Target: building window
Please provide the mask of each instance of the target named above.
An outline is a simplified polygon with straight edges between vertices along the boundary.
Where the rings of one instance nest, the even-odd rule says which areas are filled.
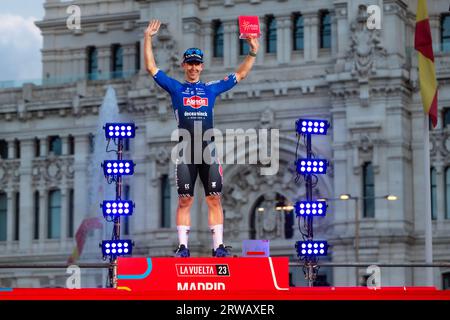
[[[15,154],[14,157],[16,159],[20,159],[21,155],[20,148],[20,141],[16,139],[14,141]]]
[[[91,133],[89,133],[89,151],[90,153],[94,153],[95,147],[95,135]]]
[[[74,155],[75,149],[74,137],[71,135],[69,135],[68,140],[68,147],[69,155]]]
[[[47,231],[48,229],[47,237],[50,239],[55,239],[60,238],[60,232],[61,210],[61,194],[60,190],[53,190],[49,192],[48,220],[48,226]]]
[[[303,17],[300,13],[296,13],[295,15],[294,13],[293,24],[293,49],[296,50],[303,50],[304,48],[304,21]]]
[[[75,190],[71,189],[69,191],[69,208],[68,227],[68,237],[71,238],[73,237],[74,229],[74,191]]]
[[[450,15],[443,15],[441,18],[441,47],[443,52],[450,52]]]
[[[136,42],[135,47],[135,69],[136,73],[138,73],[140,69],[141,50],[140,46],[140,42]]]
[[[445,205],[446,219],[450,219],[450,167],[448,167],[446,168],[445,177]]]
[[[239,51],[240,55],[246,55],[248,54],[250,49],[249,46],[248,42],[244,39],[239,39]]]
[[[218,20],[213,23],[213,57],[217,57],[220,58],[224,56],[224,52],[223,48],[224,44],[223,23]]]
[[[292,210],[288,211],[284,211],[284,227],[285,239],[292,239],[294,235],[294,227],[293,229],[294,223],[294,211]]]
[[[437,193],[436,174],[436,170],[435,168],[431,168],[430,174],[431,190],[431,211],[432,219],[435,220],[437,219]]]
[[[32,238],[36,239],[39,239],[39,228],[40,202],[39,191],[35,191],[34,194],[34,237]]]
[[[122,46],[118,44],[114,44],[112,47],[112,78],[122,78],[123,76],[123,48]]]
[[[37,138],[35,138],[34,141],[34,145],[35,157],[40,157],[40,140]]]
[[[450,272],[445,272],[447,273],[442,274],[443,284],[443,290],[450,290]]]
[[[62,153],[62,141],[60,137],[58,136],[50,136],[49,139],[49,152],[51,152],[55,155],[61,155]]]
[[[277,28],[276,21],[274,16],[267,16],[266,19],[266,52],[269,53],[276,53],[277,35]]]
[[[123,216],[123,235],[129,235],[130,233],[130,229],[129,216],[127,215],[128,216]],[[128,185],[124,185],[123,195],[122,199],[125,200],[130,200],[130,186]]]
[[[88,63],[87,62],[88,69],[87,71],[89,80],[94,80],[98,79],[98,52],[96,47],[88,47],[87,51]]]
[[[15,200],[14,198],[15,203],[14,222],[14,240],[18,241],[19,240],[20,232],[19,225],[20,227],[20,193],[18,192],[16,193],[15,194]]]
[[[0,140],[0,158],[3,159],[7,159],[8,157],[8,144],[6,140]]]
[[[443,112],[443,128],[444,128],[449,125],[450,125],[450,108],[445,108]]]
[[[373,167],[371,162],[368,162],[363,165],[363,218],[375,218],[375,195],[374,180],[374,176]]]
[[[170,195],[171,193],[169,180],[168,175],[162,175],[161,180],[161,228],[170,228],[171,223],[170,218],[171,213],[170,202],[171,198]]]
[[[320,15],[320,48],[324,49],[327,48],[331,48],[331,17],[329,12],[327,11],[322,11]]]
[[[0,192],[0,241],[6,241],[7,237],[7,197],[6,193],[2,192]]]

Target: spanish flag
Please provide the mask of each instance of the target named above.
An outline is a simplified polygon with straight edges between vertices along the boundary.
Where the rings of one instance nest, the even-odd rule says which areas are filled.
[[[103,226],[100,218],[97,217],[85,218],[78,229],[75,236],[76,246],[73,251],[71,255],[66,262],[69,264],[75,263],[78,260],[82,253],[87,236],[88,232],[94,229],[102,229]]]
[[[437,102],[438,90],[435,68],[431,34],[426,0],[418,0],[418,3],[416,17],[415,40],[415,48],[418,52],[418,61],[419,71],[420,87],[424,112],[429,115],[434,127],[437,125],[437,110],[438,100]]]

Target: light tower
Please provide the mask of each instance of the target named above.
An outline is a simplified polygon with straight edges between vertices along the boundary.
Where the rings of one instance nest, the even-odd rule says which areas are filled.
[[[312,286],[318,272],[318,257],[327,255],[328,245],[327,241],[314,241],[313,221],[315,217],[324,217],[326,214],[327,205],[326,201],[313,200],[313,188],[317,185],[318,179],[318,175],[326,174],[328,163],[326,159],[317,158],[312,151],[311,138],[312,134],[326,135],[330,124],[325,120],[317,120],[300,118],[296,122],[296,132],[300,143],[300,136],[304,138],[306,149],[306,158],[298,158],[296,153],[296,167],[297,175],[296,182],[302,175],[306,185],[306,200],[297,201],[295,205],[296,216],[299,220],[299,230],[302,236],[302,240],[296,242],[295,246],[298,256],[303,263],[303,271],[310,287]]]
[[[106,123],[104,127],[105,133],[105,137],[108,142],[106,152],[116,152],[117,156],[117,160],[105,160],[102,164],[104,174],[109,184],[116,183],[116,195],[115,199],[104,200],[100,206],[102,209],[103,215],[107,222],[114,222],[111,240],[103,240],[100,244],[102,251],[104,261],[109,257],[110,265],[108,273],[108,285],[113,288],[117,288],[117,260],[118,256],[131,255],[134,244],[131,240],[120,240],[120,216],[130,216],[134,210],[134,202],[127,200],[122,200],[122,177],[125,175],[133,175],[135,165],[132,160],[123,160],[123,152],[124,140],[134,138],[136,128],[134,123]],[[117,149],[107,150],[112,140]]]

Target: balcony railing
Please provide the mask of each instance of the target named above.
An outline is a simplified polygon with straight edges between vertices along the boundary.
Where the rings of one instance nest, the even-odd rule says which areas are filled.
[[[109,80],[114,79],[129,78],[136,74],[139,70],[129,70],[127,71],[119,71],[104,73],[94,73],[79,75],[69,75],[65,76],[34,79],[12,80],[0,81],[0,89],[11,88],[17,88],[22,86],[27,83],[31,83],[38,86],[54,85],[58,85],[72,83],[79,81],[86,80]]]

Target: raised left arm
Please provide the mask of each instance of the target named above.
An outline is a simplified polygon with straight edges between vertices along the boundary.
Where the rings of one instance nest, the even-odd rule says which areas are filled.
[[[250,47],[250,49],[249,53],[241,64],[236,71],[236,79],[238,82],[246,77],[250,71],[254,64],[259,47],[259,43],[257,38],[249,38],[247,39],[246,39]]]

